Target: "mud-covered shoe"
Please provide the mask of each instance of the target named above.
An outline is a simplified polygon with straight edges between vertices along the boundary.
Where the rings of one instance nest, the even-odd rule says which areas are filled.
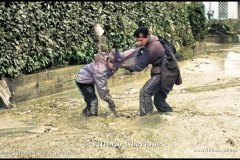
[[[161,108],[157,110],[160,112],[172,112],[174,110],[170,107],[165,107],[167,108]]]
[[[87,116],[97,116],[97,112],[96,114],[92,114],[88,112],[86,108],[84,110],[83,108],[82,115]]]
[[[84,109],[83,108],[82,115],[87,116],[88,116],[87,111],[88,110]]]

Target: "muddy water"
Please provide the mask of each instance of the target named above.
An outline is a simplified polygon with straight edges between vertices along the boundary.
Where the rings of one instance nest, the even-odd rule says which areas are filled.
[[[72,90],[39,99],[24,102],[17,104],[17,107],[10,110],[0,110],[0,157],[27,158],[134,158],[216,158],[220,157],[233,158],[240,156],[240,138],[239,134],[240,122],[240,69],[240,61],[239,57],[240,53],[240,49],[239,44],[226,48],[218,52],[198,56],[193,59],[181,62],[180,66],[183,78],[183,84],[179,86],[175,86],[173,90],[169,95],[167,101],[172,106],[174,111],[168,114],[158,113],[155,108],[154,114],[142,117],[139,116],[139,91],[144,84],[149,78],[149,70],[140,74],[130,75],[122,77],[117,75],[109,81],[109,88],[117,106],[117,111],[125,115],[124,117],[116,117],[109,111],[105,102],[99,100],[99,117],[85,117],[81,115],[81,111],[86,106],[77,88]]]
[[[240,66],[240,56],[239,52],[234,52],[230,51],[230,53],[229,51],[226,59],[224,62],[224,69],[225,73],[231,76],[236,77],[240,77],[240,70],[239,72]]]

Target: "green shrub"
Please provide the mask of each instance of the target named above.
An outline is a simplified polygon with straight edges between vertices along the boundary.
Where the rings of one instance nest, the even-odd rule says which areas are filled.
[[[195,40],[199,41],[204,39],[207,31],[206,25],[205,8],[203,2],[191,2],[188,6],[188,17],[191,27],[193,35]]]

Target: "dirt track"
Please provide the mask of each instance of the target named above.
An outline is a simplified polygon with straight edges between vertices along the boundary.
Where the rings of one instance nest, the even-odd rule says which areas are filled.
[[[175,86],[173,90],[169,95],[167,100],[173,107],[174,112],[167,114],[156,113],[152,115],[141,117],[138,115],[139,103],[139,91],[143,85],[149,78],[149,71],[143,72],[139,75],[129,75],[125,77],[120,77],[116,75],[109,87],[117,106],[117,111],[126,115],[126,117],[114,117],[108,109],[106,103],[99,100],[99,117],[85,117],[80,114],[85,104],[77,89],[72,90],[51,96],[35,100],[19,103],[15,109],[0,109],[0,158],[12,157],[39,158],[110,158],[211,158],[240,158],[240,134],[239,134],[240,122],[240,46],[236,46],[219,53],[213,53],[209,55],[201,55],[192,60],[188,60],[180,63],[180,67],[183,78],[183,84],[179,86]],[[128,82],[124,85],[123,86],[123,82]]]

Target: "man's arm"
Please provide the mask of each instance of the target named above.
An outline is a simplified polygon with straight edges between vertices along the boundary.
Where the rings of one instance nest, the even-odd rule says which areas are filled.
[[[148,50],[144,49],[146,50],[143,50],[143,53],[139,53],[137,56],[137,61],[135,65],[129,67],[121,66],[124,68],[130,71],[131,72],[137,71],[137,72],[141,71],[145,68],[147,67],[151,60],[151,58]]]
[[[132,56],[138,49],[135,48],[131,49],[130,49],[121,53],[123,54],[122,58],[123,56],[122,60],[123,62]]]

